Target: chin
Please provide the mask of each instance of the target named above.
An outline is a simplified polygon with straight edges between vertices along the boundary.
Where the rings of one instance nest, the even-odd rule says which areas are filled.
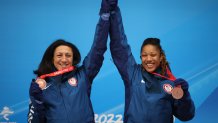
[[[150,73],[154,72],[156,70],[154,69],[149,69],[145,68],[146,71]]]
[[[155,71],[155,68],[148,68],[145,66],[143,66],[144,70],[145,70],[150,73]]]

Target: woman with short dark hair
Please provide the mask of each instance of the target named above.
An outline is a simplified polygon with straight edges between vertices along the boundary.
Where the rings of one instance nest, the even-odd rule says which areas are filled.
[[[88,54],[83,61],[82,66],[77,66],[81,59],[80,53],[77,47],[71,43],[64,40],[58,40],[52,43],[47,49],[44,54],[38,69],[33,72],[37,75],[37,80],[33,79],[31,83],[29,91],[30,97],[31,102],[29,106],[28,121],[30,123],[94,123],[94,113],[90,99],[91,87],[93,80],[98,73],[102,65],[104,57],[103,56],[107,48],[107,40],[109,29],[109,19],[110,13],[108,13],[111,9],[109,5],[113,5],[113,0],[102,0],[100,15],[101,16],[97,25],[94,40],[91,49]]]

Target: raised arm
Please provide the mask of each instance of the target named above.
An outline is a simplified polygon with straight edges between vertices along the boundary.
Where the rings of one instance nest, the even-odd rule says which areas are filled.
[[[113,61],[118,69],[119,73],[120,73],[125,85],[127,86],[131,84],[131,78],[133,74],[135,66],[137,65],[131,51],[131,49],[127,42],[127,39],[125,34],[120,11],[119,7],[118,6],[111,12],[110,21],[110,32],[109,30],[111,42],[110,43],[110,48],[113,60]]]
[[[108,5],[109,4],[108,1],[104,0],[102,0],[101,6],[100,13],[99,12],[100,18],[98,24],[97,23],[95,34],[93,43],[91,49],[88,54],[85,58],[83,62],[83,64],[85,68],[86,74],[88,77],[90,82],[92,82],[93,78],[96,76],[100,69],[102,65],[104,58],[104,56],[103,56],[107,48],[107,43],[109,28],[109,17],[110,15]]]

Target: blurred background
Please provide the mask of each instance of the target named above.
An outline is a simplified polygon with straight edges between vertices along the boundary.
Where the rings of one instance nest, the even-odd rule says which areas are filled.
[[[184,78],[189,82],[191,94],[196,106],[196,115],[193,120],[186,123],[197,123],[202,122],[213,123],[218,122],[218,63],[218,4],[218,0],[181,0],[183,1],[167,0],[163,1],[157,0],[120,0],[119,4],[122,14],[125,31],[135,59],[140,65],[140,58],[139,54],[141,45],[144,39],[150,37],[156,37],[161,39],[161,44],[164,49],[172,70],[175,76]],[[28,90],[32,78],[35,78],[33,71],[37,68],[46,49],[51,43],[57,39],[64,39],[73,43],[79,48],[83,60],[89,51],[93,40],[96,25],[99,18],[98,14],[100,8],[101,0],[11,0],[0,0],[0,63],[1,67],[0,82],[0,123],[4,122],[23,123],[27,122],[27,116],[29,100]],[[117,122],[122,122],[124,109],[124,86],[120,76],[116,68],[111,59],[111,55],[108,47],[103,65],[98,75],[94,80],[92,89],[91,98],[96,116],[96,122],[105,123],[110,121]],[[176,119],[175,123],[181,123]]]

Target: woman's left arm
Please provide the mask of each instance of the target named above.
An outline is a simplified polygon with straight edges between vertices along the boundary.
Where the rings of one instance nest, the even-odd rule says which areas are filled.
[[[174,107],[173,112],[174,116],[178,118],[178,119],[182,121],[186,121],[190,120],[194,117],[195,113],[195,106],[193,100],[192,101],[191,96],[188,90],[189,86],[187,82],[183,79],[176,79],[174,82],[175,86],[176,86],[180,85],[184,92],[184,94],[182,98],[174,101]]]

